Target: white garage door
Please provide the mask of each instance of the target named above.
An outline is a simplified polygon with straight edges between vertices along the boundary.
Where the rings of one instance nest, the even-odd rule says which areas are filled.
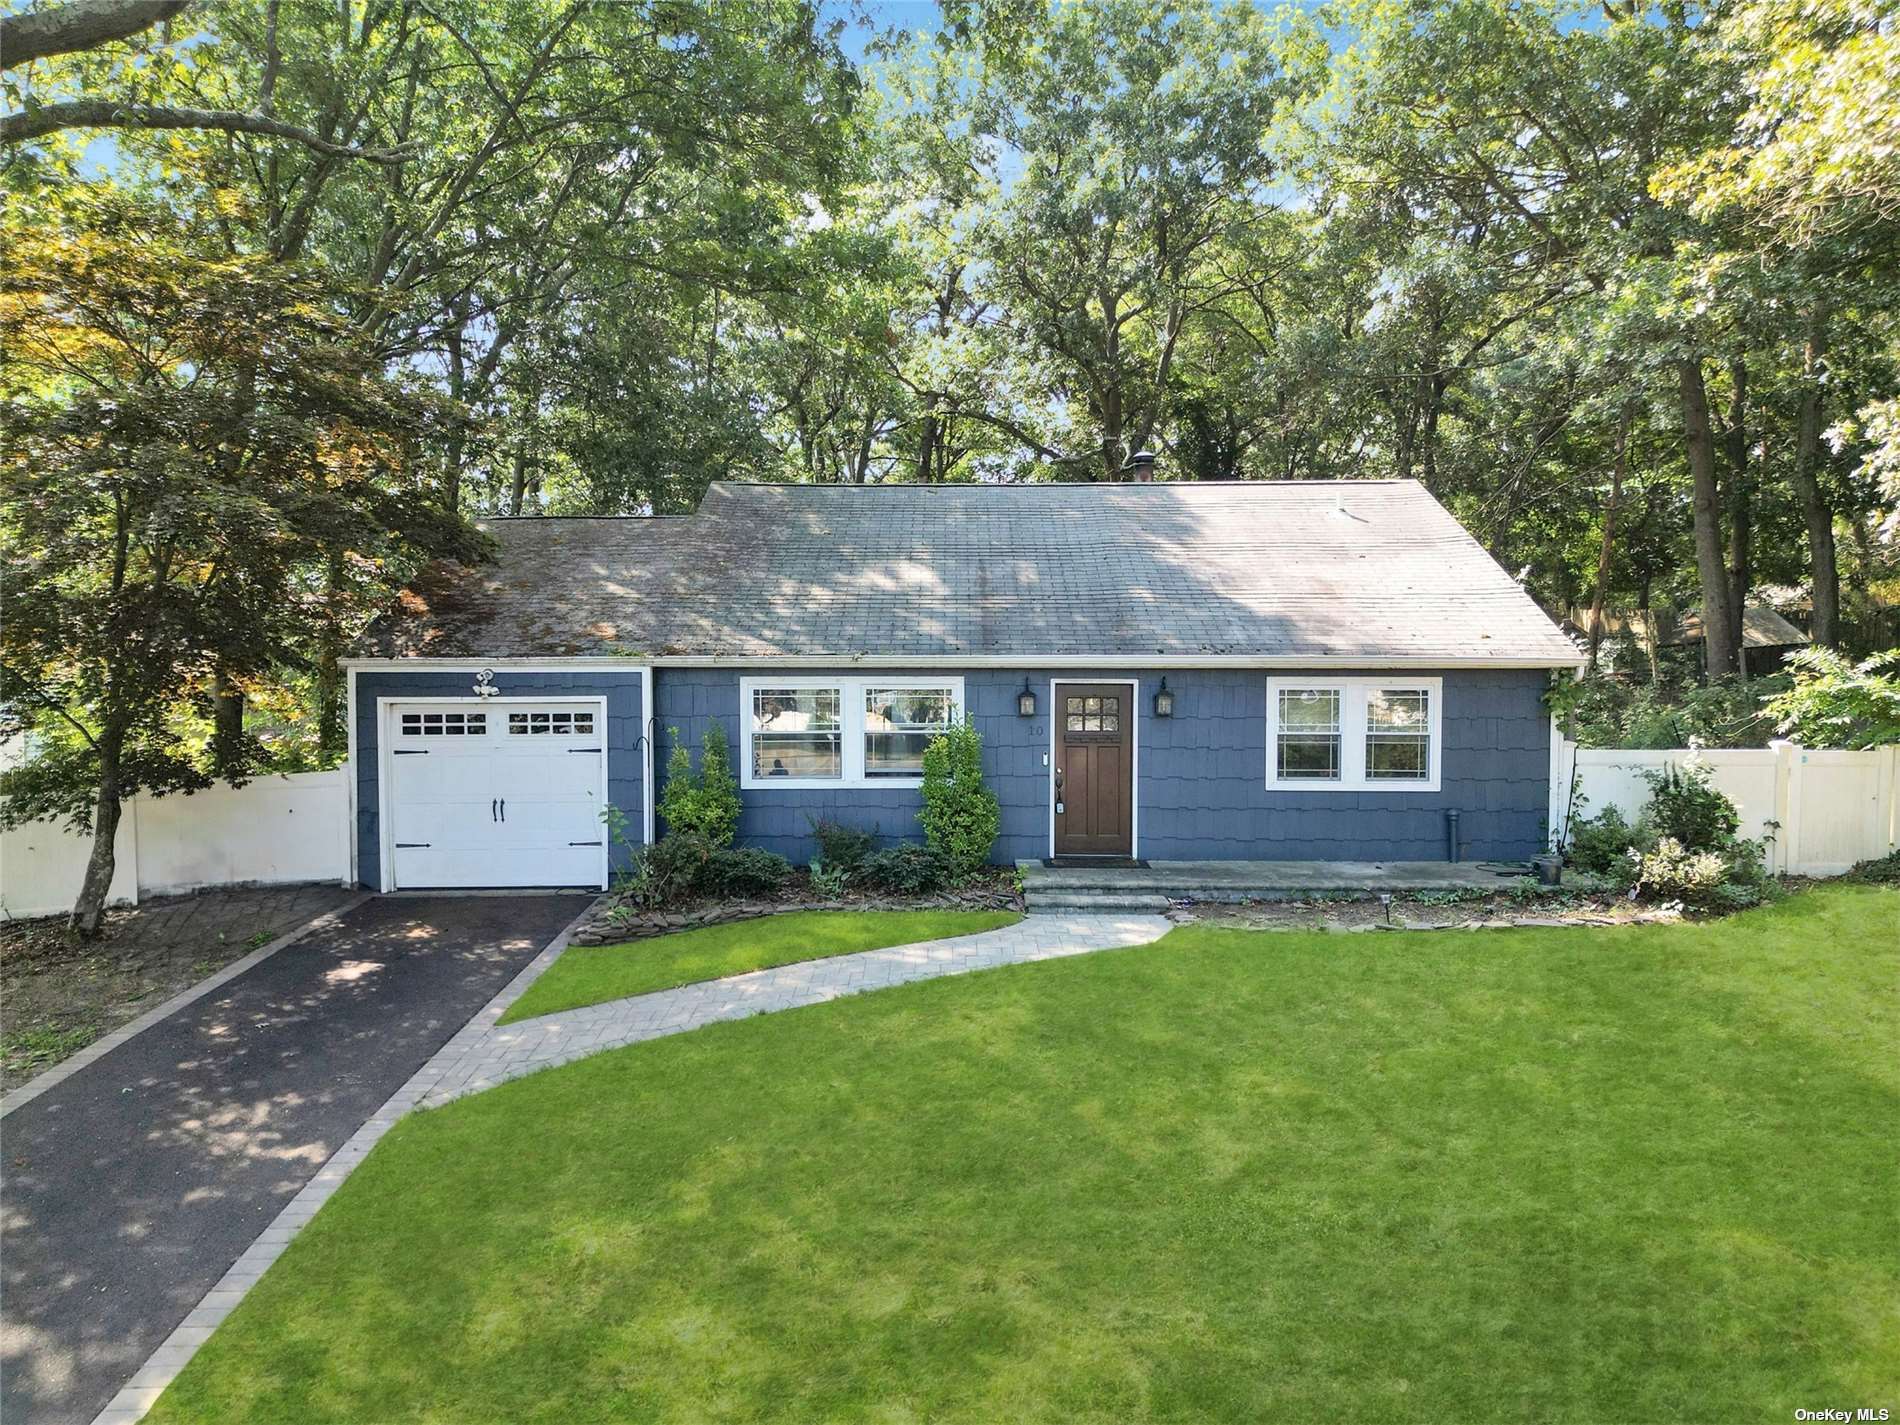
[[[535,703],[497,699],[484,702],[390,704],[386,706],[389,788],[385,803],[394,867],[393,888],[563,886],[603,886],[606,831],[601,820],[606,734],[598,701]]]

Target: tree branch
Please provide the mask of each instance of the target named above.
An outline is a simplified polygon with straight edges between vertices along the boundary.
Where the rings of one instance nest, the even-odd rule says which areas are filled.
[[[370,150],[332,143],[309,130],[262,115],[222,110],[202,110],[81,100],[56,103],[0,117],[0,145],[14,145],[70,128],[174,129],[205,130],[265,135],[287,139],[328,157],[358,159],[380,164],[401,164],[415,155],[406,149]]]
[[[0,16],[0,68],[15,69],[42,58],[92,49],[117,40],[126,39],[175,16],[185,9],[190,0],[76,0],[39,12]]]

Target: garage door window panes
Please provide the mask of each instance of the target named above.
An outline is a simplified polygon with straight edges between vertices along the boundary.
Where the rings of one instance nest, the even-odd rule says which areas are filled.
[[[840,779],[843,774],[843,742],[841,718],[841,692],[840,688],[760,687],[752,690],[750,715],[751,769],[753,778]]]
[[[402,714],[400,729],[404,736],[486,736],[486,714],[479,712],[468,713],[449,711],[445,712],[418,712]]]
[[[870,687],[864,690],[864,743],[866,778],[921,777],[924,751],[930,740],[950,726],[954,708],[953,690],[948,686],[889,688]]]
[[[591,736],[595,729],[595,714],[590,711],[535,711],[531,712],[511,712],[508,717],[508,731],[510,735]]]

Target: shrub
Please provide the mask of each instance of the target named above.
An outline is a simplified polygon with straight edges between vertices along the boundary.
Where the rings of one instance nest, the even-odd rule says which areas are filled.
[[[697,786],[689,752],[677,728],[670,728],[668,734],[672,742],[656,807],[669,832],[685,832],[696,819]]]
[[[951,871],[947,860],[935,847],[906,843],[874,854],[864,860],[861,870],[861,877],[870,884],[896,893],[918,895],[934,893],[945,888],[951,881]]]
[[[740,805],[737,782],[731,770],[726,732],[722,723],[710,721],[702,739],[701,768],[695,775],[690,755],[677,728],[669,729],[672,745],[657,809],[670,832],[699,836],[715,848],[731,847],[736,834]]]
[[[1594,817],[1573,821],[1571,828],[1568,855],[1570,863],[1581,871],[1600,875],[1617,873],[1627,861],[1627,852],[1635,844],[1637,833],[1617,807],[1611,805]]]
[[[818,819],[809,822],[820,853],[814,860],[814,867],[819,861],[848,879],[855,876],[875,849],[877,829],[864,830],[827,819]]]
[[[812,860],[809,867],[809,875],[813,891],[817,894],[828,899],[834,899],[844,894],[850,876],[844,867],[827,862],[821,858]]]
[[[1669,838],[1691,852],[1722,852],[1732,845],[1741,820],[1733,803],[1710,784],[1708,770],[1692,759],[1683,766],[1667,765],[1659,771],[1644,773],[1653,795],[1642,815],[1641,825],[1657,842]]]
[[[702,886],[713,849],[703,838],[691,833],[674,832],[649,846],[634,851],[630,868],[622,882],[627,897],[640,907],[650,909],[688,898]]]
[[[789,860],[777,854],[760,848],[719,848],[712,852],[705,865],[701,880],[701,889],[710,894],[733,896],[764,896],[774,894],[782,888],[792,869]]]
[[[731,767],[726,730],[723,724],[715,720],[710,722],[703,737],[700,780],[700,821],[697,829],[717,847],[731,847],[736,836],[740,813],[739,787]]]
[[[1884,884],[1900,884],[1900,848],[1880,858],[1863,862],[1857,865],[1850,874],[1854,880]]]
[[[1717,852],[1691,850],[1675,839],[1665,836],[1648,852],[1632,850],[1630,854],[1635,892],[1645,898],[1678,900],[1687,905],[1705,907],[1728,904],[1724,889],[1728,884],[1730,866],[1728,860]]]
[[[951,876],[960,881],[970,878],[985,864],[1000,829],[1000,811],[995,794],[984,784],[981,763],[981,736],[967,719],[956,722],[929,743],[924,754],[922,793],[924,806],[919,815],[928,845],[942,855]]]
[[[1766,708],[1781,733],[1811,747],[1860,749],[1900,742],[1900,649],[1892,649],[1853,663],[1826,647],[1811,647],[1794,654],[1787,662],[1795,677],[1792,688],[1769,701]]]

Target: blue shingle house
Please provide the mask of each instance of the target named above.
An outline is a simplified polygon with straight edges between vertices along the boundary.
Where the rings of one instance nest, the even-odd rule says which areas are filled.
[[[808,860],[814,818],[874,827],[889,841],[916,837],[922,747],[952,717],[974,720],[1003,813],[996,858],[1445,860],[1453,824],[1466,858],[1521,861],[1545,847],[1553,729],[1542,699],[1554,670],[1579,666],[1577,649],[1418,482],[1397,481],[883,486],[715,484],[689,517],[499,519],[484,525],[498,547],[493,564],[431,568],[365,633],[348,665],[356,875],[369,888],[605,885],[616,854],[655,835],[655,772],[675,731],[695,750],[712,720],[725,725],[742,785],[741,841]],[[602,826],[606,807],[618,809],[622,839]]]

